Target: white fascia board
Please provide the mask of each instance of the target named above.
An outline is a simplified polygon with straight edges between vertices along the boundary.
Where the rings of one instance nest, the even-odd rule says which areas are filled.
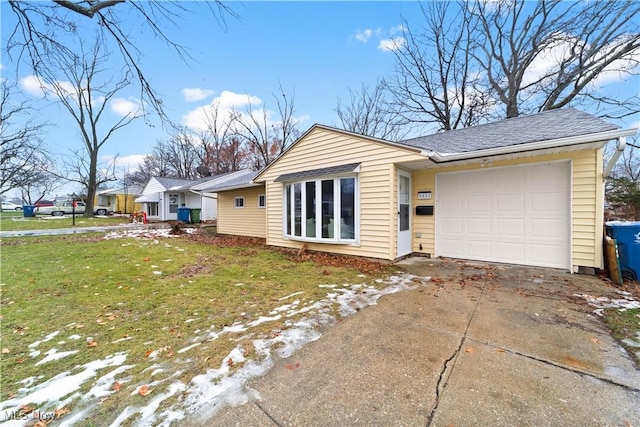
[[[428,150],[423,150],[422,154],[437,163],[494,156],[529,151],[547,149],[594,142],[602,142],[603,145],[610,140],[622,137],[636,135],[638,128],[631,128],[629,129],[620,129],[609,131],[569,137],[548,140],[530,143],[513,145],[460,153],[440,153]]]

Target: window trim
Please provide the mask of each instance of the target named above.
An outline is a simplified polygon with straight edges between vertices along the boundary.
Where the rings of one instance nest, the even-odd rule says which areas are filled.
[[[266,208],[266,195],[264,194],[259,194],[258,197],[258,208],[262,209]],[[262,204],[261,202],[262,200]]]
[[[314,243],[356,245],[360,245],[360,187],[359,172],[346,172],[348,173],[335,174],[324,176],[309,177],[305,179],[282,182],[282,235],[284,239]],[[316,225],[315,235],[321,237],[306,237],[306,182],[315,182],[315,218],[322,217],[322,181],[333,180],[333,218],[341,218],[341,191],[340,180],[346,178],[352,178],[354,182],[353,233],[354,237],[350,239],[341,237],[340,221],[334,225],[334,238],[323,238],[321,221],[315,221]],[[290,224],[290,231],[295,234],[295,193],[294,184],[300,184],[301,188],[300,197],[301,202],[300,213],[301,222],[300,227],[300,237],[293,234],[287,234],[287,228]],[[291,216],[287,222],[287,199],[289,200]],[[289,197],[287,197],[287,189],[289,189]]]
[[[244,202],[245,198],[244,196],[235,196],[234,199],[234,209],[243,209],[245,206]],[[238,201],[241,201],[241,205],[239,205]]]

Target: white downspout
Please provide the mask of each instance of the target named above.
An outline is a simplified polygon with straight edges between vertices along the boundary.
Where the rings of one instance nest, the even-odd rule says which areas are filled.
[[[620,156],[622,155],[626,146],[626,136],[620,136],[617,140],[616,147],[616,151],[611,158],[605,168],[603,175],[603,179],[607,179]]]

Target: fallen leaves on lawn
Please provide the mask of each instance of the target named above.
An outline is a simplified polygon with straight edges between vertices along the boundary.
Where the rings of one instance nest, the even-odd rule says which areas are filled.
[[[145,396],[149,395],[153,390],[151,389],[146,385],[141,385],[138,391],[139,395],[144,397]]]
[[[68,408],[64,407],[63,408],[59,408],[55,410],[54,411],[54,415],[56,419],[57,419],[66,414],[70,412],[70,411]]]
[[[115,382],[112,387],[112,390],[116,391],[114,392],[119,392],[121,390],[122,386],[122,384],[118,382]]]
[[[98,342],[92,339],[87,341],[87,348],[93,348],[98,346]]]
[[[3,348],[2,350],[2,354],[8,354],[12,351],[11,350],[7,348]]]
[[[301,363],[297,362],[294,364],[289,364],[285,365],[285,368],[289,370],[295,370],[299,368]]]

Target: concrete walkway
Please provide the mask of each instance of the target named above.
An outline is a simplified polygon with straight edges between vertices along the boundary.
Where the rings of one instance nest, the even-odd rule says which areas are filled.
[[[131,223],[130,224],[126,224],[110,226],[101,226],[81,227],[54,229],[32,230],[0,231],[0,238],[31,236],[57,235],[72,234],[77,234],[95,232],[106,232],[120,230],[160,229],[171,227],[166,223],[153,223],[149,224]]]
[[[347,318],[286,360],[280,360],[265,376],[252,380],[247,386],[255,391],[256,399],[244,405],[224,408],[208,420],[193,414],[183,425],[231,426],[343,426],[347,425],[404,426],[493,425],[542,426],[548,425],[611,426],[640,425],[640,373],[624,350],[616,344],[601,321],[577,294],[610,295],[614,291],[596,277],[572,275],[553,270],[445,262],[413,258],[400,264],[411,273],[433,278],[415,289],[385,296],[377,304]]]

